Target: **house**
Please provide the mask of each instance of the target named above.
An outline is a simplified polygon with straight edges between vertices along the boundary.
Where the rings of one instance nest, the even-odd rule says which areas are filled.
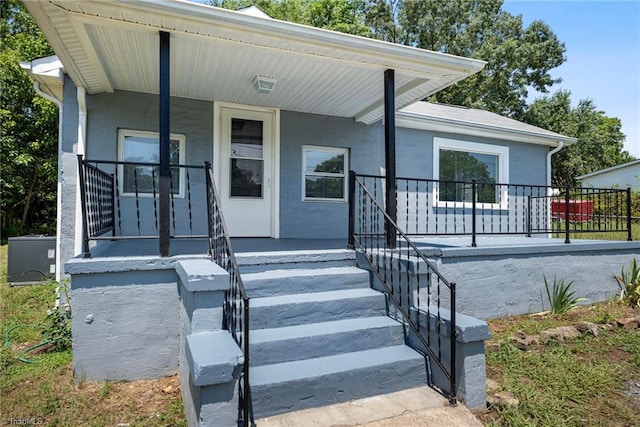
[[[72,278],[74,372],[81,378],[104,380],[148,378],[180,372],[185,409],[190,425],[248,424],[251,410],[262,416],[430,383],[442,390],[452,404],[460,395],[471,408],[485,404],[483,340],[489,336],[485,323],[473,317],[490,316],[498,309],[512,313],[528,310],[540,293],[525,279],[503,289],[507,302],[478,297],[477,292],[504,285],[494,276],[479,285],[465,277],[456,297],[456,284],[437,269],[438,263],[453,276],[465,271],[451,264],[470,256],[470,270],[497,271],[485,263],[494,256],[509,273],[508,254],[536,254],[526,266],[535,272],[550,261],[545,254],[563,254],[561,269],[582,255],[580,245],[567,246],[545,236],[553,231],[550,214],[550,156],[574,139],[478,110],[424,103],[418,101],[481,70],[484,62],[274,20],[256,13],[240,13],[183,1],[72,2],[53,0],[25,4],[58,55],[24,64],[38,91],[60,106],[58,225],[58,261]],[[548,242],[477,248],[421,243],[423,236],[472,235],[483,234],[543,235]],[[589,246],[590,265],[605,255],[611,265],[620,265],[636,247],[630,241]],[[585,267],[583,274],[606,274]],[[469,300],[490,306],[471,306]]]
[[[584,187],[601,187],[624,188],[630,188],[635,191],[640,189],[640,160],[636,160],[623,164],[614,166],[576,177]]]

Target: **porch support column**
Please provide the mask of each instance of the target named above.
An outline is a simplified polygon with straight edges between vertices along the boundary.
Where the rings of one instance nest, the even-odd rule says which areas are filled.
[[[167,32],[160,31],[159,55],[160,59],[159,64],[159,179],[159,250],[160,256],[165,257],[169,256],[170,250],[170,193],[171,189],[170,164],[170,34]]]
[[[385,186],[386,214],[395,222],[397,222],[396,189],[396,164],[395,141],[395,78],[393,69],[387,69],[384,74],[384,118],[385,124],[384,128],[385,134],[385,167],[386,171]],[[386,247],[392,249],[396,247],[396,240],[395,231],[387,222],[386,227]]]

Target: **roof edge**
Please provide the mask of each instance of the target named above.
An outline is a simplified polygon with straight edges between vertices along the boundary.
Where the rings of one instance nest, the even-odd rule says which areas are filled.
[[[635,165],[636,164],[640,164],[640,159],[636,159],[626,163],[618,165],[592,172],[587,174],[581,175],[576,177],[576,179],[582,179],[591,177],[599,175],[605,173]]]
[[[498,126],[455,119],[432,116],[424,114],[408,112],[400,110],[396,114],[396,124],[400,127],[449,132],[453,130],[460,133],[468,135],[512,140],[540,145],[557,146],[559,141],[570,145],[576,143],[578,139],[559,134],[555,135],[548,135],[541,133],[510,128],[502,126]]]

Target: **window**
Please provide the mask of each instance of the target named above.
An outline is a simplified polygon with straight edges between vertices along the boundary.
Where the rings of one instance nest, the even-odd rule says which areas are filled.
[[[463,207],[470,204],[472,200],[472,187],[470,183],[474,180],[478,181],[476,200],[486,208],[506,208],[507,200],[507,189],[495,184],[508,184],[508,147],[439,138],[434,138],[434,176],[440,181],[436,196],[436,205],[453,202],[455,206]]]
[[[347,183],[346,176],[346,172],[348,168],[348,149],[321,147],[303,146],[303,200],[346,201]]]
[[[127,130],[120,130],[118,139],[119,147],[119,160],[124,162],[141,163],[159,163],[159,134],[155,132],[150,132]],[[120,192],[126,195],[136,194],[136,186],[138,194],[151,195],[159,192],[159,166],[135,165],[122,165],[119,170],[121,178],[120,183]],[[170,134],[170,165],[184,164],[184,155],[185,139],[184,135]],[[184,172],[182,168],[176,167],[171,167],[171,191],[175,196],[182,197],[184,192]]]
[[[230,189],[229,193],[230,197],[238,197],[263,198],[264,154],[263,121],[233,118],[231,120],[230,184]]]

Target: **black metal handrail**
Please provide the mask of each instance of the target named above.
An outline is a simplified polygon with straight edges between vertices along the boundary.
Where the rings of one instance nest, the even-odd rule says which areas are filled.
[[[115,189],[114,176],[101,170],[95,166],[84,163],[81,155],[78,155],[79,175],[79,183],[81,198],[83,237],[83,253],[84,257],[90,257],[89,240],[90,238],[102,236],[110,231],[115,236],[115,230],[114,199]]]
[[[385,295],[393,304],[393,308],[389,310],[389,314],[410,328],[449,382],[449,402],[454,406],[457,402],[456,367],[456,284],[446,280],[431,261],[426,258],[386,212],[380,200],[384,192],[381,187],[367,188],[359,175],[350,171],[349,192],[353,222],[350,221],[350,238],[356,251],[360,252],[367,261],[376,278],[383,286]],[[441,339],[444,326],[448,322],[448,335],[451,341],[448,355],[443,351]],[[426,312],[426,331],[421,330],[420,311]],[[395,239],[394,245],[387,245],[388,235]],[[431,333],[431,326],[435,329],[435,343]],[[424,274],[428,279],[420,279]],[[448,310],[449,320],[445,315]]]
[[[626,234],[627,240],[631,240],[631,189],[622,189],[491,183],[408,178],[396,178],[397,203],[397,224],[409,236],[435,236],[472,235],[472,246],[476,246],[476,235],[521,235],[530,236],[537,234],[564,236],[568,244],[570,234],[622,232]],[[368,188],[384,186],[384,177],[358,174]],[[381,191],[379,201],[383,203]]]
[[[253,421],[249,375],[249,298],[243,284],[238,264],[232,246],[230,238],[224,218],[210,163],[204,164],[207,172],[207,205],[209,250],[213,261],[226,270],[229,274],[230,286],[225,295],[223,324],[223,328],[229,331],[237,344],[243,351],[244,359],[239,390],[240,401],[239,406],[239,423],[245,426],[249,426],[249,420]]]
[[[89,242],[101,240],[157,239],[159,234],[158,171],[158,163],[103,160],[88,160],[79,155],[78,160],[83,221],[83,250],[85,258],[90,256]],[[193,165],[173,164],[171,168],[170,203],[170,237],[174,239],[197,238],[206,238],[206,220],[203,215],[197,215],[197,211],[204,211],[206,184],[206,177],[200,171],[204,171],[205,165]],[[202,209],[197,205],[202,204]]]

